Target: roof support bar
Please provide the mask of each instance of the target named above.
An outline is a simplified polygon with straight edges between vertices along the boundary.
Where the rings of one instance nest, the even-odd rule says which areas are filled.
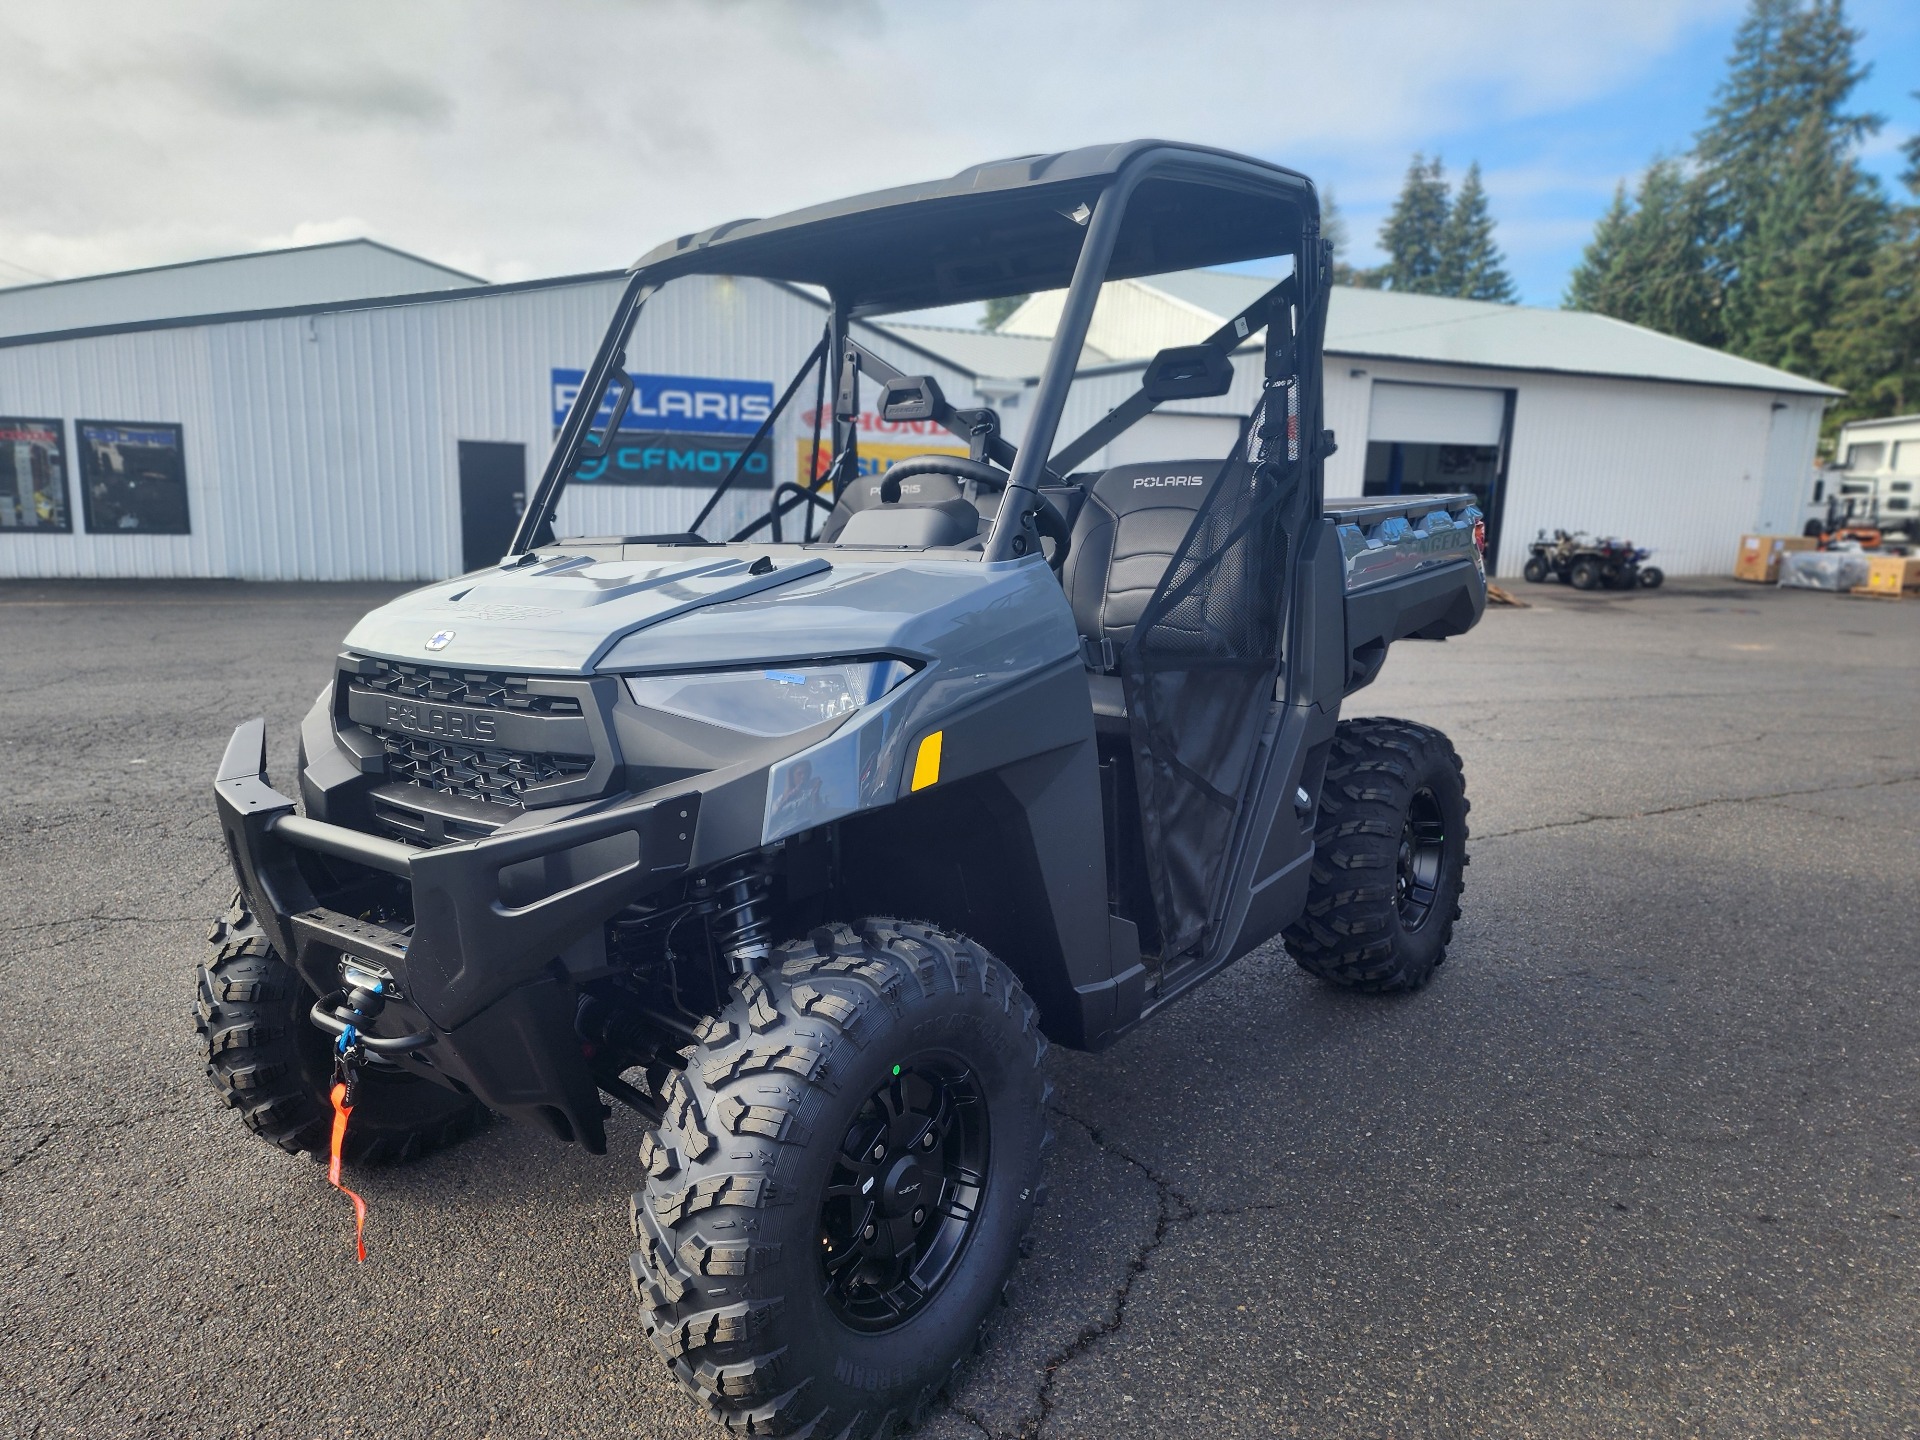
[[[1128,163],[1096,200],[1075,265],[1058,327],[1036,392],[1033,415],[984,550],[983,560],[990,562],[1014,559],[1014,543],[1038,497],[1038,488],[1069,389],[1078,368],[1079,358],[1131,194],[1146,167],[1137,160]]]

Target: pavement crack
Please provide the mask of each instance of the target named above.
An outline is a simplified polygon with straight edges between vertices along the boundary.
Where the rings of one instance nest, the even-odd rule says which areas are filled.
[[[1551,821],[1476,835],[1474,839],[1480,842],[1557,829],[1578,827],[1600,822],[1644,819],[1694,811],[1722,805],[1733,806],[1770,802],[1790,798],[1847,792],[1920,782],[1920,772],[1857,782],[1790,789],[1745,796],[1721,796],[1667,806],[1621,813],[1585,813],[1576,819]]]
[[[9,1158],[4,1168],[0,1168],[0,1175],[6,1175],[19,1168],[51,1142],[57,1132],[57,1125],[44,1131],[23,1150]]]
[[[1150,1165],[1109,1140],[1098,1126],[1055,1105],[1054,1113],[1082,1128],[1096,1148],[1117,1157],[1141,1172],[1155,1188],[1159,1208],[1153,1233],[1129,1259],[1124,1278],[1106,1318],[1084,1326],[1068,1344],[1055,1351],[1044,1363],[1044,1378],[1037,1396],[1038,1412],[1018,1431],[1018,1440],[1036,1440],[1054,1409],[1053,1389],[1062,1369],[1102,1340],[1120,1331],[1125,1324],[1134,1286],[1173,1229],[1195,1217],[1197,1208],[1170,1182],[1155,1172]]]

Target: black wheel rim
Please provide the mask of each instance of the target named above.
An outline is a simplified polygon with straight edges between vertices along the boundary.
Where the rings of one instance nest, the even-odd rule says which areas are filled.
[[[929,1304],[952,1275],[976,1225],[986,1185],[988,1158],[987,1108],[977,1077],[959,1057],[926,1052],[903,1061],[861,1107],[841,1140],[821,1207],[819,1246],[823,1291],[830,1308],[852,1329],[877,1333],[905,1323]]]
[[[1424,787],[1416,792],[1409,806],[1398,851],[1396,885],[1396,906],[1403,928],[1410,931],[1419,929],[1432,913],[1437,897],[1443,868],[1446,839],[1445,821],[1433,791]]]

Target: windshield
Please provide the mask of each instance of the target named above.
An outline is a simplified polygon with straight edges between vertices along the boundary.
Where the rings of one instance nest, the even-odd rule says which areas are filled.
[[[553,512],[550,534],[557,538],[697,538],[708,543],[755,536],[778,541],[813,540],[844,483],[881,474],[904,459],[927,455],[969,456],[971,443],[934,415],[903,416],[897,403],[889,410],[884,382],[890,373],[932,378],[935,394],[982,426],[998,434],[1005,387],[979,389],[980,377],[896,334],[882,322],[851,321],[847,337],[860,362],[849,376],[824,361],[831,337],[831,307],[801,289],[749,279],[692,275],[648,297],[629,297],[617,324],[626,359],[604,390]],[[587,372],[579,367],[553,369],[552,421],[557,441]],[[707,327],[715,315],[752,320],[706,339],[690,362],[685,338]]]

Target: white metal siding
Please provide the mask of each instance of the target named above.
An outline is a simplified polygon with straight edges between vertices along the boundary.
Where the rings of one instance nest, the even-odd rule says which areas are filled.
[[[64,418],[76,534],[0,533],[0,576],[206,576],[262,580],[431,579],[458,572],[461,560],[457,446],[461,439],[524,444],[530,485],[544,468],[552,442],[550,370],[588,365],[623,288],[618,280],[600,280],[410,304],[0,347],[0,414]],[[648,304],[628,348],[632,370],[759,379],[781,388],[818,338],[824,310],[791,290],[751,280],[695,276],[668,286]],[[178,423],[183,427],[191,536],[139,536],[82,534],[75,418]],[[637,534],[685,529],[709,487],[572,486],[559,514],[562,533]],[[957,403],[972,403],[969,378],[872,333],[862,333],[871,348],[912,373],[931,371]],[[811,386],[776,426],[772,447],[775,480],[794,476],[799,411],[812,403]],[[736,527],[766,509],[767,491],[752,489],[726,501],[718,520]]]

